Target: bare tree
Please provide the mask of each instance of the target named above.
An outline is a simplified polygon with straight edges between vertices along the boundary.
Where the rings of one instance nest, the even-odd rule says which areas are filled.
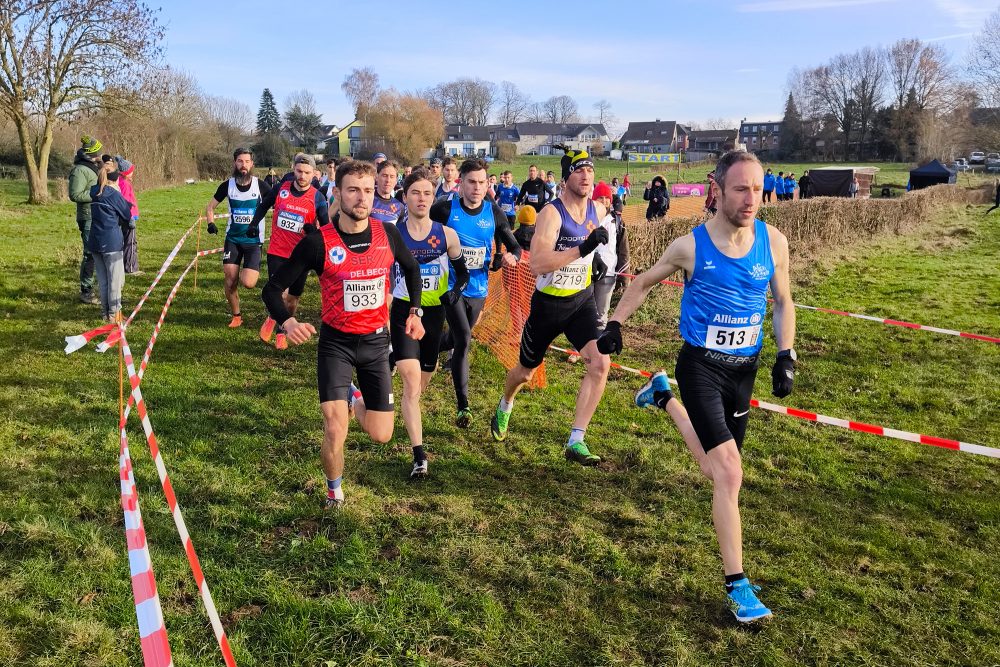
[[[154,11],[138,0],[5,0],[0,6],[0,113],[13,121],[25,161],[29,187],[29,203],[40,203],[48,200],[47,173],[54,128],[61,118],[79,117],[128,96],[140,72],[160,56],[163,31]],[[120,94],[113,97],[104,93],[115,88]]]
[[[987,106],[1000,107],[1000,8],[987,18],[980,33],[974,38],[967,62],[967,70],[976,87],[979,97]]]
[[[896,109],[901,109],[905,103],[911,87],[914,92],[917,106],[923,110],[941,111],[951,107],[954,102],[954,75],[949,65],[947,51],[938,44],[926,44],[916,39],[901,39],[887,49],[887,78],[891,88]]]
[[[528,98],[514,83],[505,80],[501,82],[497,97],[497,122],[505,126],[514,124],[524,119],[530,102]]]
[[[380,91],[379,75],[372,69],[367,67],[362,69],[354,68],[345,78],[341,85],[342,90],[355,111],[355,117],[360,119],[365,120],[367,112],[371,105],[377,98]]]
[[[577,103],[570,97],[566,95],[550,97],[543,105],[543,112],[546,121],[552,123],[570,123],[577,122],[579,117]]]
[[[306,89],[303,89],[292,93],[286,98],[285,103],[286,110],[297,106],[302,113],[311,114],[318,113],[317,103],[313,94]]]
[[[611,110],[612,105],[607,99],[602,99],[594,103],[593,107],[597,112],[597,122],[601,124],[610,123],[614,123],[615,117]]]
[[[320,133],[322,122],[322,115],[318,113],[315,99],[311,92],[304,89],[293,93],[287,98],[284,119],[288,129],[295,133],[302,141],[303,147],[309,150],[313,150]]]
[[[217,96],[205,96],[205,106],[208,117],[217,133],[225,151],[228,152],[236,148],[247,137],[252,133],[254,125],[254,116],[249,106],[234,99]]]
[[[738,128],[739,124],[736,120],[719,117],[712,118],[709,118],[701,124],[701,129],[708,130],[721,130]]]
[[[528,105],[525,112],[525,117],[528,122],[534,122],[536,123],[545,121],[545,113],[544,104],[537,102],[533,102]]]
[[[492,83],[479,79],[461,78],[454,81],[439,84],[425,93],[430,96],[429,102],[432,106],[441,110],[447,124],[475,126],[483,126],[488,123],[496,97],[496,86]]]
[[[883,102],[885,86],[885,59],[881,50],[867,47],[850,56],[856,76],[852,89],[853,97],[857,107],[858,122],[860,131],[859,156],[864,157],[865,142],[872,127],[875,116]]]

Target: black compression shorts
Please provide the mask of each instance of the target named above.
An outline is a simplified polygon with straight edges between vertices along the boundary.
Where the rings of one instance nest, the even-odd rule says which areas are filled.
[[[734,440],[738,448],[742,447],[746,430],[751,397],[758,366],[755,357],[750,363],[736,364],[711,359],[714,352],[685,343],[678,356],[675,373],[683,403],[703,448],[707,452],[729,440]]]
[[[586,344],[599,338],[598,317],[592,286],[571,297],[562,297],[550,295],[535,290],[532,296],[529,314],[522,333],[519,355],[519,363],[526,368],[533,369],[540,365],[549,346],[560,334],[564,334],[577,351],[581,351]]]
[[[405,329],[411,304],[407,299],[395,298],[390,309],[390,330],[393,353],[396,362],[407,359],[419,359],[421,371],[432,372],[436,369],[438,360],[441,334],[445,317],[443,305],[423,307],[424,314],[421,319],[425,332],[424,337],[418,341],[406,336]]]
[[[223,264],[241,265],[244,269],[256,271],[260,271],[261,255],[261,250],[262,246],[259,244],[242,244],[226,239],[224,243],[224,247],[222,259]]]
[[[274,276],[284,264],[288,262],[288,258],[281,257],[269,253],[267,256],[267,264],[269,277]],[[299,297],[303,294],[305,285],[308,275],[308,271],[304,271],[301,275],[288,289],[289,294],[295,297]]]
[[[389,333],[385,327],[376,332],[368,334],[350,334],[341,332],[323,322],[319,334],[317,375],[320,402],[348,399],[351,380],[356,370],[358,383],[366,408],[370,410],[391,412],[393,408],[392,382],[388,359],[389,355]]]

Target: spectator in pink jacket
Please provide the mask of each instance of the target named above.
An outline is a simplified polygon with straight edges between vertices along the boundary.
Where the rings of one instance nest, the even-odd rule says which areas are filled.
[[[135,165],[120,155],[116,155],[114,159],[120,174],[119,183],[121,194],[130,205],[131,209],[131,220],[124,236],[124,270],[126,274],[141,274],[138,267],[138,249],[136,229],[136,222],[139,217],[139,211],[133,187],[132,180],[135,169]]]

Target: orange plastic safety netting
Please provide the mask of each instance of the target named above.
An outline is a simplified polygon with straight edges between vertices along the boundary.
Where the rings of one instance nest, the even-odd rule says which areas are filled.
[[[521,334],[529,313],[531,297],[535,287],[535,279],[530,270],[530,252],[524,251],[520,262],[514,268],[505,268],[490,274],[487,297],[480,320],[473,330],[474,337],[480,342],[488,346],[503,366],[509,370],[518,362]],[[529,384],[533,389],[547,386],[544,362],[537,370]]]

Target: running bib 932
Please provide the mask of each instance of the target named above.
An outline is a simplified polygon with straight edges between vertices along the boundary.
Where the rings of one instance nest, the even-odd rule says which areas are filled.
[[[742,327],[722,327],[709,325],[707,329],[704,347],[708,349],[721,350],[735,350],[756,345],[761,333],[761,326],[757,325]]]
[[[381,276],[377,278],[364,280],[344,280],[343,285],[344,309],[348,312],[355,312],[376,309],[382,306],[385,301],[385,277]]]
[[[466,265],[469,270],[484,268],[487,252],[487,248],[482,246],[478,247],[467,247],[463,246],[461,249]]]
[[[283,210],[278,213],[276,224],[277,228],[294,233],[301,233],[304,223],[304,216],[293,212]]]

